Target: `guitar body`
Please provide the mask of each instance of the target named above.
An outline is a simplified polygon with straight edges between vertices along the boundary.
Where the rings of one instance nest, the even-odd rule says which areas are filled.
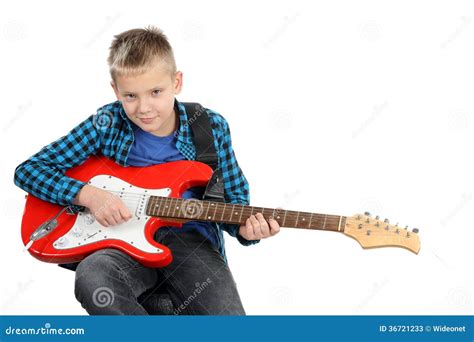
[[[167,226],[181,227],[183,221],[146,216],[145,207],[149,196],[157,196],[179,198],[188,188],[198,186],[205,187],[212,175],[212,169],[205,164],[193,161],[176,161],[148,167],[123,167],[104,157],[92,156],[82,164],[68,170],[65,175],[111,192],[119,197],[129,209],[132,217],[129,221],[115,226],[104,227],[98,223],[90,212],[86,211],[74,214],[64,213],[58,217],[54,228],[46,235],[34,241],[28,249],[31,255],[44,262],[57,263],[70,263],[79,261],[97,250],[105,248],[116,248],[128,254],[144,265],[150,267],[164,267],[172,261],[171,251],[165,246],[154,241],[154,234],[160,227]],[[21,233],[23,242],[26,245],[37,228],[55,216],[64,207],[41,200],[30,194],[27,198],[22,221]]]

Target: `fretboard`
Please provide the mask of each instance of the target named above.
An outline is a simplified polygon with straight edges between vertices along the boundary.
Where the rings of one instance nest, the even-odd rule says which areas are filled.
[[[243,225],[250,216],[260,213],[267,219],[273,218],[278,222],[281,227],[294,228],[323,230],[338,231],[343,232],[346,222],[346,216],[330,215],[296,211],[285,210],[280,208],[267,208],[234,204],[188,199],[154,196],[150,196],[146,208],[146,214],[149,216],[190,220],[235,224]]]

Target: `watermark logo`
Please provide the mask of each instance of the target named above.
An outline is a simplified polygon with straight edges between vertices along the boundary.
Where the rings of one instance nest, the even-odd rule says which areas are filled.
[[[101,108],[93,117],[93,125],[98,129],[106,129],[111,127],[113,123],[113,113],[107,110],[102,110]]]
[[[109,306],[113,304],[114,300],[114,293],[110,288],[106,287],[99,287],[94,291],[93,296],[93,302],[96,306],[101,308]]]
[[[193,219],[199,217],[200,217],[203,212],[203,205],[201,201],[193,199],[189,199],[191,200],[185,200],[182,205],[181,210],[182,214],[187,218],[189,218]]]

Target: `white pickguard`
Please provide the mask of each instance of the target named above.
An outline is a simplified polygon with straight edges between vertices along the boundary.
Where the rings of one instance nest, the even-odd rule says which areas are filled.
[[[114,239],[122,240],[147,253],[162,253],[162,250],[150,244],[146,239],[144,233],[145,224],[149,218],[145,212],[147,201],[150,196],[157,196],[168,197],[171,192],[170,188],[158,189],[147,189],[136,187],[118,178],[107,175],[97,175],[88,182],[94,186],[114,193],[124,202],[132,214],[132,218],[126,222],[118,225],[105,227],[96,221],[91,213],[87,211],[78,213],[74,226],[64,235],[52,243],[55,248],[61,250],[78,247],[93,243],[101,240]]]

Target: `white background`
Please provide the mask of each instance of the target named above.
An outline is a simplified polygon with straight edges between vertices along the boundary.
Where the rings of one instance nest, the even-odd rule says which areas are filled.
[[[251,205],[343,215],[350,215],[367,210],[398,223],[420,228],[421,250],[418,256],[400,248],[362,249],[356,241],[339,233],[285,229],[277,236],[248,248],[226,235],[228,259],[248,314],[473,314],[473,221],[473,168],[474,8],[469,1],[325,1],[255,1],[251,2],[183,1],[114,1],[107,2],[11,1],[3,5],[0,17],[0,69],[2,166],[1,187],[1,314],[86,314],[74,297],[74,272],[38,261],[22,251],[20,228],[25,193],[13,185],[13,168],[44,146],[63,135],[102,105],[115,100],[109,81],[106,59],[113,35],[129,29],[153,24],[163,29],[173,45],[179,69],[184,72],[184,89],[178,100],[197,101],[223,115],[230,124],[236,156],[251,186]]]

